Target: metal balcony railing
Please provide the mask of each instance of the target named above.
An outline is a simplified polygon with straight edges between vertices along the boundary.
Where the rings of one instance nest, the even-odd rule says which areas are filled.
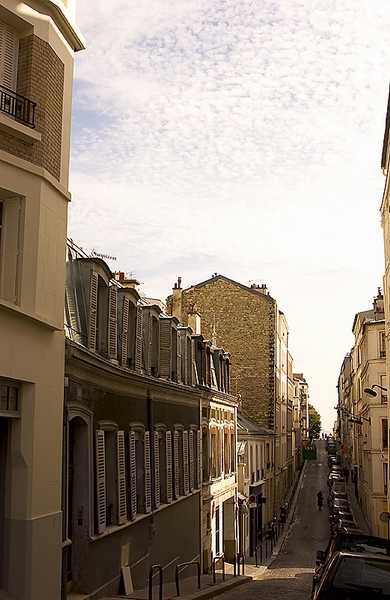
[[[23,123],[31,128],[35,128],[35,111],[36,103],[13,91],[5,87],[0,85],[0,111],[14,118],[18,121]]]

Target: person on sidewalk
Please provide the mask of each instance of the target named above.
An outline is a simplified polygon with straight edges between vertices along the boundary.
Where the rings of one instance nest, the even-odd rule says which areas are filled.
[[[317,493],[317,503],[319,510],[321,510],[323,505],[323,501],[324,499],[323,494],[321,490],[320,489]]]

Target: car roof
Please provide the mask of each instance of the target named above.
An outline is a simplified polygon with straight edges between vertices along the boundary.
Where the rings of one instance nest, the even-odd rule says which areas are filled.
[[[364,553],[370,554],[390,556],[390,540],[383,538],[368,535],[358,532],[349,533],[343,532],[339,532],[330,538],[326,551],[326,557],[338,551],[363,554]]]

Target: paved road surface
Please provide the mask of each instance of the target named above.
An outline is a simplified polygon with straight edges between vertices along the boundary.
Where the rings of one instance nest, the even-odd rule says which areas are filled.
[[[327,455],[324,441],[318,441],[317,446],[317,460],[308,462],[291,527],[285,542],[273,563],[258,579],[218,596],[219,600],[309,600],[311,591],[312,577],[315,565],[315,555],[317,549],[325,549],[330,534],[326,501],[328,489],[326,483],[326,479],[329,471],[327,465]],[[321,511],[316,504],[316,495],[319,488],[324,492],[325,504]]]

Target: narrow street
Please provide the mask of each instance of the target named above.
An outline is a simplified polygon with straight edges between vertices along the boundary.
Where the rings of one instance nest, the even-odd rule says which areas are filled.
[[[317,441],[317,460],[309,460],[300,491],[292,524],[282,548],[269,569],[262,574],[259,579],[255,579],[251,582],[218,596],[222,600],[273,600],[283,598],[283,600],[308,600],[310,596],[315,559],[317,549],[325,549],[330,533],[328,520],[327,497],[328,490],[326,480],[328,474],[327,457],[324,441]],[[321,511],[316,506],[316,493],[320,488],[324,492],[325,504]]]

